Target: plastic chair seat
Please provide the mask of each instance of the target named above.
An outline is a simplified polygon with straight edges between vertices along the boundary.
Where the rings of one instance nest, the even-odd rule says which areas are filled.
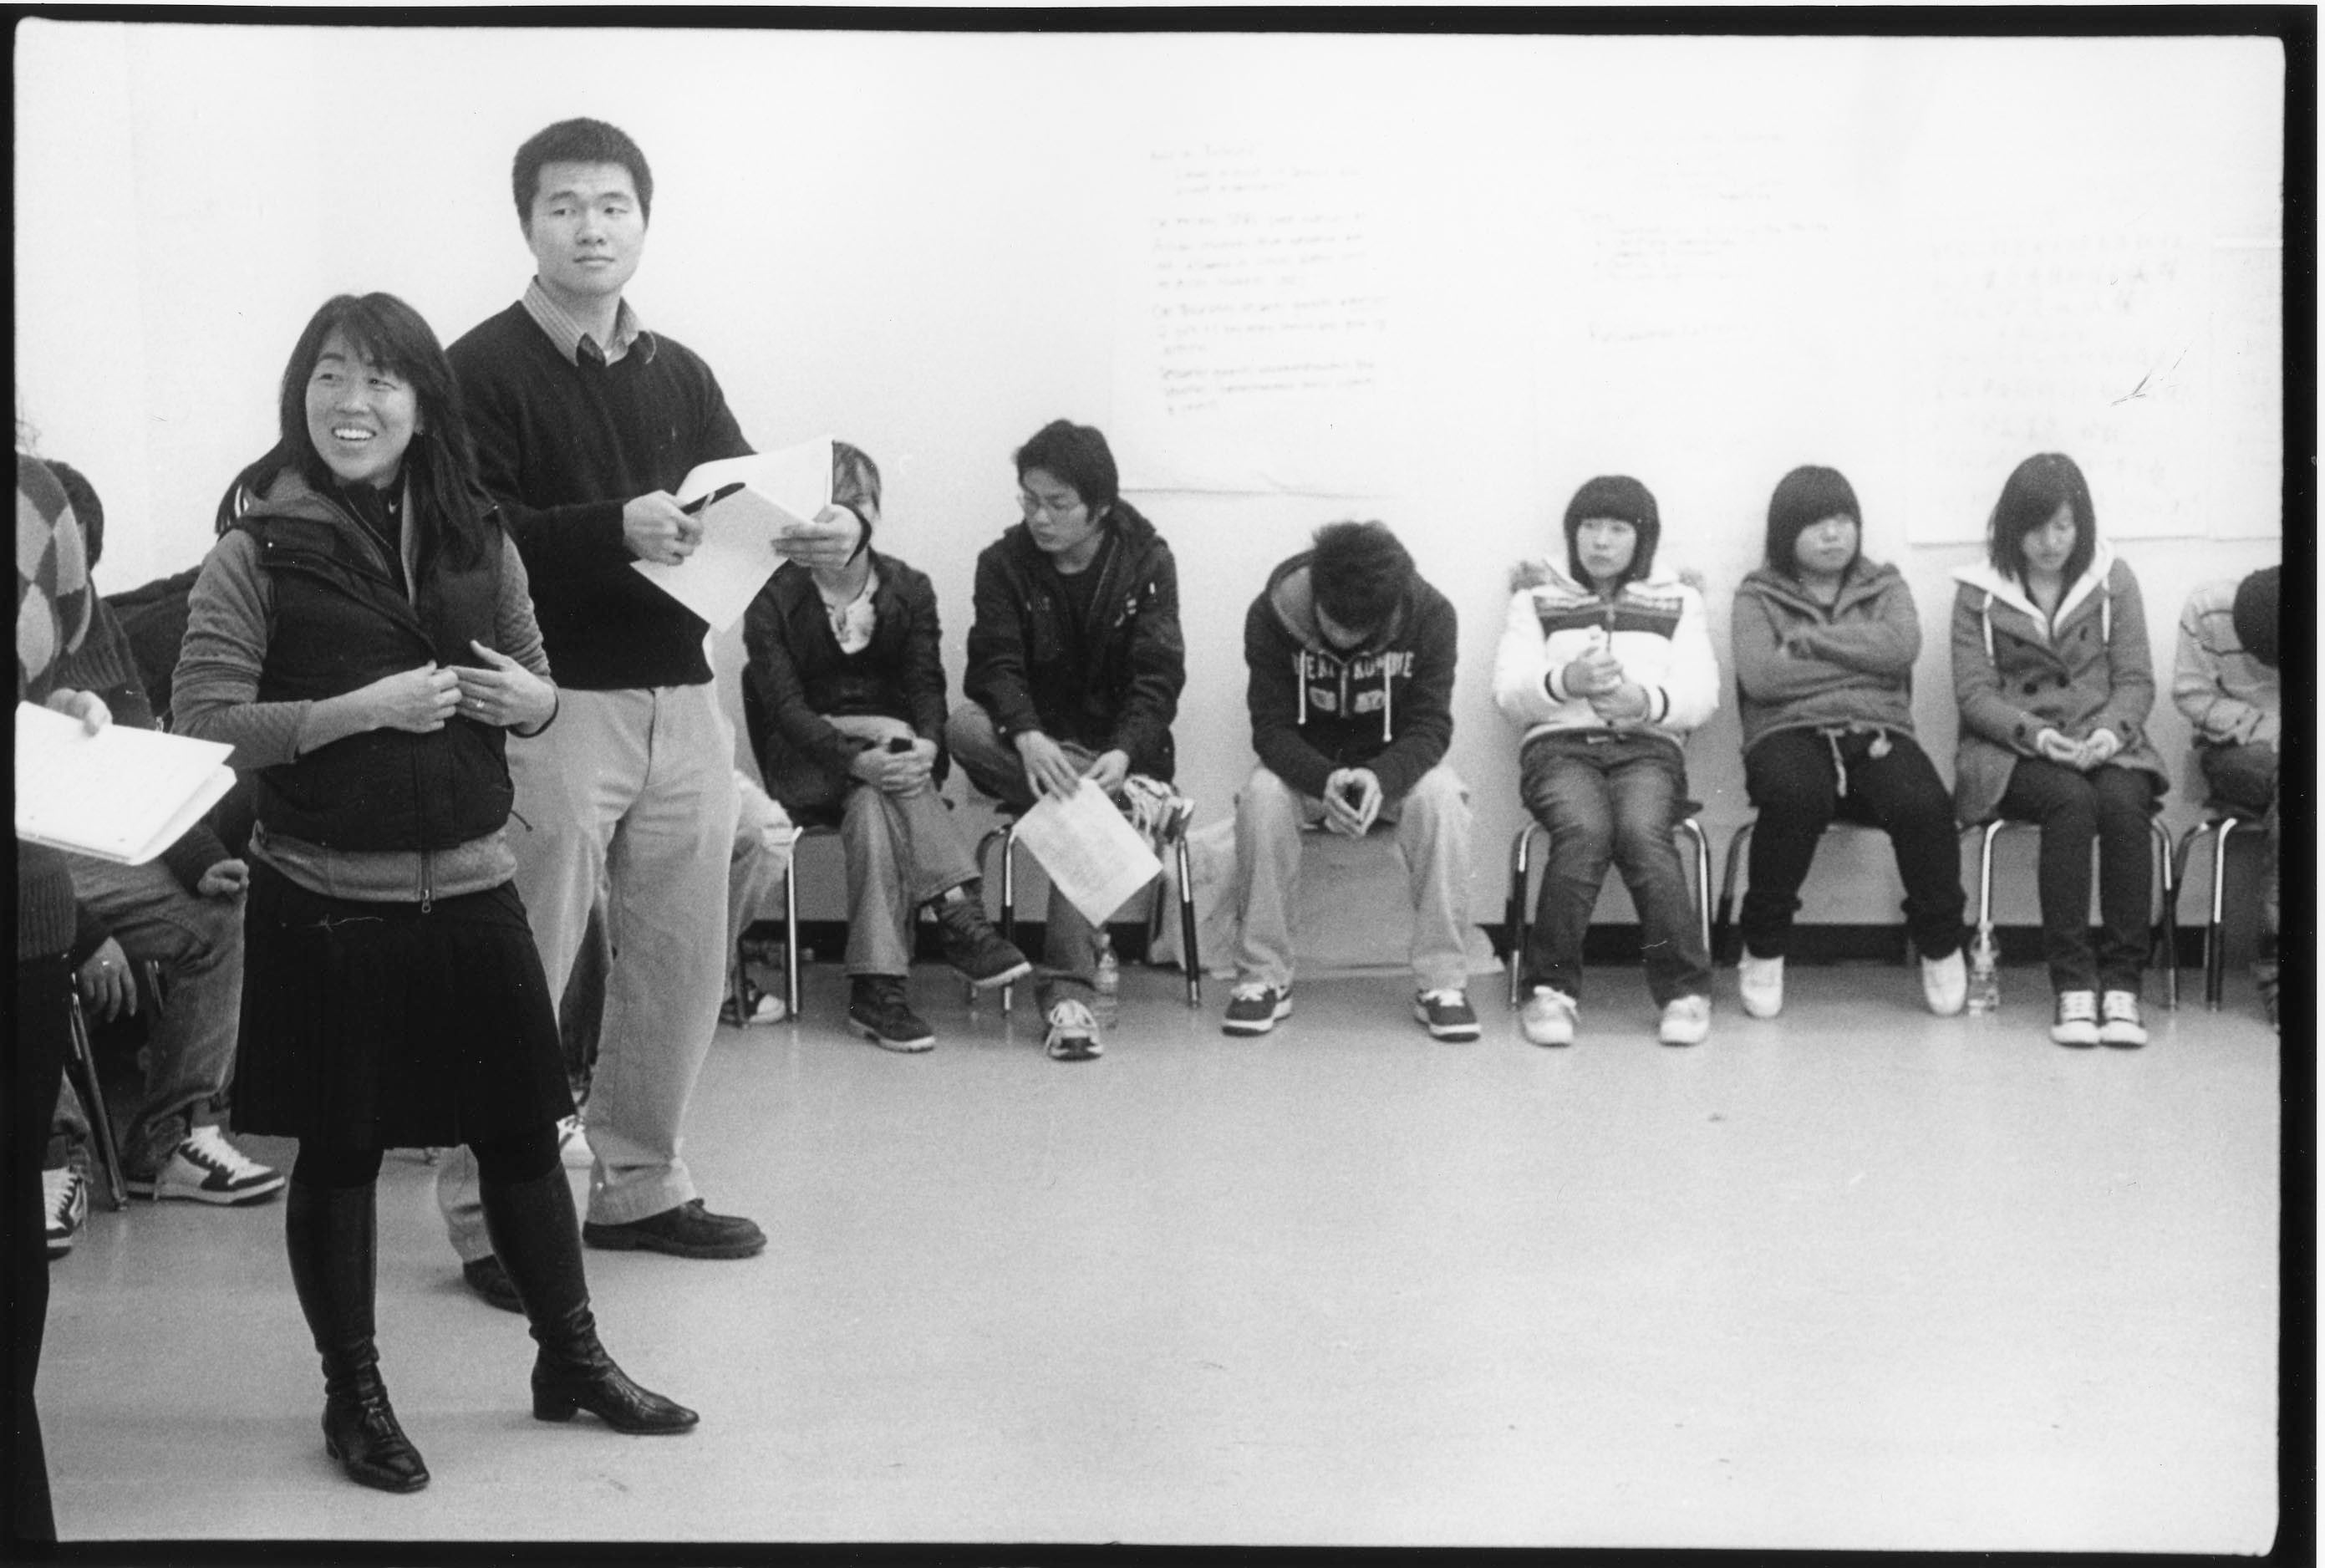
[[[2171,886],[2175,892],[2184,887],[2186,867],[2196,842],[2208,834],[2214,835],[2205,953],[2205,1002],[2208,1009],[2218,1009],[2222,1004],[2225,979],[2225,882],[2228,840],[2236,830],[2261,826],[2248,810],[2217,799],[2207,803],[2208,820],[2192,828],[2180,840],[2172,858]]]
[[[1745,853],[1756,827],[1756,814],[1739,826],[1729,840],[1725,858],[1715,923],[1720,957],[1717,961],[1731,964],[1740,961],[1742,944],[1732,921],[1740,874],[1749,867]],[[1836,817],[1824,829],[1826,834],[1846,830],[1887,837],[1885,830],[1873,824]],[[1910,965],[1913,956],[1911,936],[1907,937],[1905,959]]]
[[[2153,811],[2148,818],[2152,847],[2156,854],[2161,886],[2161,932],[2167,1007],[2175,1011],[2179,1004],[2175,849],[2168,829]],[[2003,832],[2012,830],[2040,831],[2036,823],[2011,819],[1996,818],[1962,827],[1960,835],[1980,834],[1977,932],[1979,941],[1993,942],[1992,900],[1994,842]]]

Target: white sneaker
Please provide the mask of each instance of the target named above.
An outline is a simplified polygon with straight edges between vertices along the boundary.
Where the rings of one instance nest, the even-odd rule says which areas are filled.
[[[2100,1044],[2118,1047],[2137,1047],[2147,1044],[2148,1035],[2142,1020],[2140,997],[2137,993],[2127,990],[2107,990],[2101,998],[2101,1018],[2097,1037]]]
[[[282,1189],[285,1180],[279,1172],[243,1156],[214,1125],[195,1127],[154,1174],[145,1177],[128,1177],[125,1183],[130,1193],[155,1200],[181,1199],[229,1206],[246,1204],[267,1198]]]
[[[1048,1030],[1044,1047],[1051,1059],[1061,1061],[1089,1060],[1103,1054],[1096,1021],[1089,1007],[1079,999],[1068,998],[1055,1001],[1047,1013]]]
[[[2057,997],[2055,1019],[2049,1035],[2055,1044],[2078,1048],[2095,1046],[2100,1038],[2097,1019],[2097,999],[2092,990],[2080,989],[2059,992]]]
[[[69,1166],[42,1172],[47,1257],[52,1259],[69,1253],[85,1224],[88,1209],[88,1184],[79,1171]]]
[[[1925,1001],[1930,1010],[1939,1016],[1951,1016],[1963,1012],[1968,997],[1968,970],[1965,952],[1960,948],[1942,958],[1922,958],[1921,966]]]
[[[588,1140],[585,1125],[581,1117],[577,1114],[561,1119],[558,1126],[560,1160],[564,1169],[588,1170],[594,1167],[594,1153]]]
[[[1657,1037],[1662,1044],[1684,1046],[1700,1044],[1708,1038],[1710,1020],[1710,998],[1705,996],[1687,996],[1673,998],[1663,1010]]]
[[[1738,968],[1739,988],[1742,1004],[1748,1016],[1756,1018],[1773,1018],[1780,1013],[1783,1003],[1784,959],[1756,957],[1746,948],[1741,954]]]
[[[1549,986],[1533,987],[1521,1012],[1521,1027],[1526,1040],[1539,1046],[1565,1046],[1574,1042],[1579,1007],[1575,998]]]

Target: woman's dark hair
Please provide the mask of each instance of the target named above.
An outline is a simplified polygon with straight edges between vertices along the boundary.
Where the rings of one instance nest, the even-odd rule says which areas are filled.
[[[1629,522],[1636,532],[1636,547],[1630,565],[1623,574],[1617,588],[1650,575],[1660,534],[1660,516],[1654,498],[1642,482],[1626,476],[1601,476],[1587,481],[1577,492],[1566,509],[1562,526],[1568,547],[1570,575],[1588,587],[1591,581],[1580,561],[1577,542],[1580,524],[1588,518],[1607,518]]]
[[[1378,521],[1340,521],[1320,527],[1313,536],[1310,570],[1314,603],[1322,613],[1347,630],[1368,632],[1379,626],[1403,598],[1414,571],[1414,563],[1406,549],[1385,524]]]
[[[865,451],[850,443],[836,440],[832,442],[832,502],[855,508],[855,503],[867,500],[875,512],[882,505],[882,479],[875,463]]]
[[[1857,496],[1848,480],[1835,469],[1804,465],[1791,471],[1778,483],[1769,504],[1765,545],[1765,564],[1789,577],[1798,578],[1797,542],[1801,533],[1833,515],[1846,515],[1859,527],[1859,543],[1842,575],[1862,554],[1862,516]]]
[[[630,173],[637,196],[642,221],[650,224],[653,183],[644,153],[627,135],[610,124],[591,118],[574,118],[552,124],[528,139],[516,153],[512,168],[512,190],[520,223],[529,231],[533,199],[538,193],[540,170],[548,163],[619,164]]]
[[[315,313],[295,344],[279,386],[277,444],[237,475],[220,502],[214,523],[220,535],[287,470],[296,471],[318,492],[328,496],[339,488],[339,481],[315,449],[306,423],[306,390],[315,367],[333,333],[340,334],[353,353],[406,381],[416,396],[415,429],[400,469],[411,490],[411,519],[422,564],[431,561],[439,548],[454,566],[474,565],[493,530],[485,519],[492,507],[478,481],[457,377],[433,331],[413,309],[393,294],[333,296]]]
[[[2097,551],[2095,510],[2086,478],[2074,460],[2063,454],[2047,453],[2031,457],[2020,463],[2007,479],[1989,519],[1989,561],[1995,571],[2008,579],[2024,582],[2025,566],[2023,545],[2025,536],[2043,524],[2064,505],[2070,507],[2077,533],[2076,543],[2062,570],[2062,580],[2072,585],[2088,571]]]
[[[1039,468],[1070,487],[1094,513],[1101,512],[1119,497],[1118,470],[1105,437],[1098,429],[1058,419],[1046,425],[1016,451],[1013,461],[1021,482],[1027,472]]]

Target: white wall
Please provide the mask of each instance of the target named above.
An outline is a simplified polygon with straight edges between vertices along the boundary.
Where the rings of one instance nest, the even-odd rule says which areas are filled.
[[[974,554],[1014,515],[1009,451],[1057,414],[1108,428],[1132,485],[1162,474],[1184,489],[1133,491],[1179,552],[1189,645],[1181,778],[1209,809],[1222,809],[1252,763],[1241,702],[1240,617],[1268,567],[1335,515],[1381,515],[1398,528],[1464,621],[1454,756],[1479,806],[1479,918],[1499,908],[1499,853],[1517,822],[1513,735],[1490,706],[1487,676],[1512,560],[1554,548],[1565,498],[1594,472],[1635,472],[1662,500],[1667,553],[1704,574],[1723,660],[1731,587],[1755,561],[1769,488],[1797,462],[1840,466],[1867,508],[1867,549],[1904,567],[1923,614],[1916,718],[1942,767],[1955,736],[1945,635],[1950,568],[1977,557],[1985,512],[2012,464],[2038,449],[2074,452],[2145,585],[2160,673],[2185,588],[2278,556],[2282,57],[2270,41],[1588,39],[313,29],[32,22],[17,49],[17,395],[45,450],[88,471],[108,503],[105,581],[119,589],[198,561],[225,480],[268,442],[275,382],[298,327],[329,292],[385,288],[411,299],[449,339],[515,296],[530,271],[506,182],[515,144],[552,118],[596,114],[632,132],[655,166],[653,235],[632,298],[649,321],[706,353],[756,443],[836,432],[875,453],[890,481],[885,544],[931,572],[944,603],[956,683]],[[1348,451],[1359,496],[1248,492],[1145,394],[1155,365],[1136,328],[1165,157],[1285,167],[1322,156],[1353,175],[1366,268],[1381,282],[1381,367],[1371,388],[1331,401],[1248,398],[1234,425],[1284,450]],[[1811,882],[1817,918],[1887,920],[1898,895],[1884,855],[1849,840]],[[1693,741],[1690,777],[1718,840],[1746,814],[1731,711]],[[2183,752],[2185,731],[2163,696],[2154,723],[2167,756]]]

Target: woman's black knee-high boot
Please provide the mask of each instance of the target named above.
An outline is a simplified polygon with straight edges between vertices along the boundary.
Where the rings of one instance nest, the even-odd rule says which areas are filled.
[[[526,1312],[539,1350],[532,1378],[534,1415],[545,1421],[568,1421],[577,1408],[588,1410],[617,1431],[644,1435],[684,1432],[699,1423],[697,1413],[635,1385],[608,1356],[597,1339],[587,1291],[577,1218],[564,1169],[554,1164],[540,1177],[518,1183],[480,1182],[480,1192],[488,1234]]]
[[[328,1452],[357,1483],[398,1493],[418,1490],[431,1480],[422,1460],[401,1429],[378,1370],[375,1341],[375,1218],[374,1186],[329,1189],[292,1180],[286,1202],[286,1245],[294,1286],[323,1364],[327,1398],[322,1422]]]

